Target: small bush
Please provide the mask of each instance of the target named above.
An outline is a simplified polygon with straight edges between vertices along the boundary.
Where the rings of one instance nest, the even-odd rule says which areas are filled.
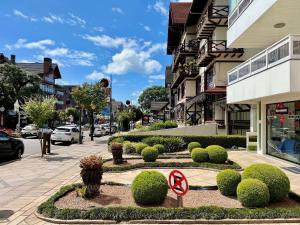
[[[251,151],[257,151],[257,145],[248,145],[248,150]]]
[[[209,157],[207,151],[205,149],[199,148],[194,148],[191,153],[191,156],[193,161],[198,163],[207,162],[209,161]]]
[[[135,144],[130,142],[125,141],[123,144],[123,149],[125,154],[131,154],[136,153],[136,151]]]
[[[157,144],[152,147],[158,148],[157,149],[159,154],[163,154],[165,151],[165,149],[163,145],[161,144]]]
[[[178,126],[176,122],[174,121],[167,121],[165,122],[156,122],[152,124],[149,126],[149,130],[153,131],[154,130],[169,129],[173,128],[177,128]]]
[[[147,147],[143,149],[141,154],[144,161],[147,162],[155,162],[158,157],[159,154],[157,148],[153,147]]]
[[[132,184],[131,188],[133,197],[136,203],[144,205],[158,205],[162,203],[165,199],[167,195],[168,191],[168,184],[167,180],[164,175],[156,171],[143,171],[145,172],[141,172],[138,176],[136,176]]]
[[[88,187],[78,187],[74,190],[76,190],[77,195],[83,198],[87,199],[91,197],[92,197],[89,193],[88,189],[86,188]]]
[[[222,147],[217,145],[211,145],[206,148],[207,151],[209,156],[209,161],[212,163],[220,164],[224,164],[227,160],[228,158],[228,154],[226,150]]]
[[[119,143],[123,143],[124,141],[125,140],[121,137],[114,137],[112,140],[112,142]]]
[[[270,197],[269,190],[266,184],[259,180],[249,178],[251,179],[246,179],[244,180],[238,185],[237,190],[237,196],[239,201],[241,202],[243,206],[248,207],[254,208],[255,207],[263,207],[268,205],[270,200]]]
[[[228,169],[218,173],[217,178],[217,184],[218,188],[223,195],[228,196],[236,196],[236,192],[238,184],[241,182],[241,177],[240,173],[234,170]]]
[[[117,142],[113,142],[111,145],[111,149],[118,150],[122,150],[123,149],[123,145],[121,143]]]
[[[183,138],[175,137],[149,137],[144,139],[143,139],[142,143],[143,142],[149,145],[149,146],[153,146],[157,144],[162,144],[165,148],[165,152],[168,153],[172,152],[176,152],[184,150],[185,143],[184,142],[182,139]]]
[[[140,155],[143,149],[147,147],[148,147],[148,145],[144,143],[140,142],[135,144],[136,153]]]
[[[188,144],[188,148],[189,152],[193,152],[191,151],[195,148],[201,148],[201,144],[198,142],[192,142]]]
[[[257,179],[263,182],[268,186],[270,194],[270,200],[273,202],[281,201],[283,199],[287,196],[290,190],[290,183],[289,179],[285,173],[283,171],[276,167],[271,165],[265,164],[254,164],[246,168],[242,174],[242,180],[250,178]]]

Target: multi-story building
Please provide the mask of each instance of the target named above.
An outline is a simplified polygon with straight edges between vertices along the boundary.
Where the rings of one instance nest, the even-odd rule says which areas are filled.
[[[193,124],[218,123],[221,133],[238,134],[244,134],[249,130],[250,124],[250,105],[244,104],[226,105],[226,97],[227,71],[241,63],[253,52],[251,51],[245,52],[243,48],[229,48],[227,45],[227,30],[229,7],[227,0],[211,0],[197,1],[195,0],[191,3],[171,3],[170,8],[168,42],[168,54],[173,54],[173,60],[171,71],[173,74],[173,81],[171,85],[171,96],[175,96],[174,111],[174,115],[175,119],[186,124]]]
[[[261,154],[267,154],[300,164],[300,71],[300,35],[300,13],[300,0],[268,0],[268,1],[256,0],[230,1],[229,28],[227,33],[228,41],[228,46],[232,48],[260,48],[261,50],[257,54],[228,72],[227,102],[231,104],[248,104],[252,106],[251,113],[251,131],[257,132],[257,151]]]

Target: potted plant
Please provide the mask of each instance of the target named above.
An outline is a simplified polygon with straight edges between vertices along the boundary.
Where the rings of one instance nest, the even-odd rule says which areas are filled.
[[[80,174],[82,178],[83,182],[87,189],[88,195],[91,197],[99,193],[103,171],[102,167],[103,163],[101,156],[91,155],[84,158],[80,161],[80,166],[82,169]]]
[[[113,157],[114,164],[119,165],[117,164],[121,164],[123,163],[123,159],[122,154],[123,156],[123,145],[121,143],[117,143],[115,142],[111,144],[111,149]]]

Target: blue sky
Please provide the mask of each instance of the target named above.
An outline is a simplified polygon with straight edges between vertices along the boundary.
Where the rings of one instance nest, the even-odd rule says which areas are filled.
[[[0,37],[0,51],[6,55],[15,54],[18,62],[41,62],[44,57],[49,57],[59,64],[62,76],[60,84],[80,84],[85,81],[92,82],[113,74],[113,97],[123,101],[129,99],[135,102],[139,94],[144,88],[154,85],[164,85],[164,74],[165,66],[171,63],[171,57],[166,55],[167,23],[169,0],[163,0],[71,0],[20,0],[16,1],[1,0],[0,21],[2,31]]]

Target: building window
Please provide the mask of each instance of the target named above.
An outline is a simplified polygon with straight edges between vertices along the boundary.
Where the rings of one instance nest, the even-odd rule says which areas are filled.
[[[196,79],[196,93],[197,95],[201,93],[202,82],[201,84],[202,81],[201,77],[200,77]]]
[[[183,83],[181,89],[181,97],[184,98],[185,96],[185,83]]]
[[[214,75],[212,70],[208,72],[207,75],[207,89],[213,89],[215,85],[214,84]]]
[[[287,43],[282,46],[274,50],[268,54],[268,58],[269,64],[271,64],[280,60],[281,59],[285,58],[285,57],[289,56],[289,43]]]
[[[277,157],[293,162],[300,164],[300,108],[300,100],[295,102],[289,102],[273,104],[267,105],[267,153],[273,156]]]

